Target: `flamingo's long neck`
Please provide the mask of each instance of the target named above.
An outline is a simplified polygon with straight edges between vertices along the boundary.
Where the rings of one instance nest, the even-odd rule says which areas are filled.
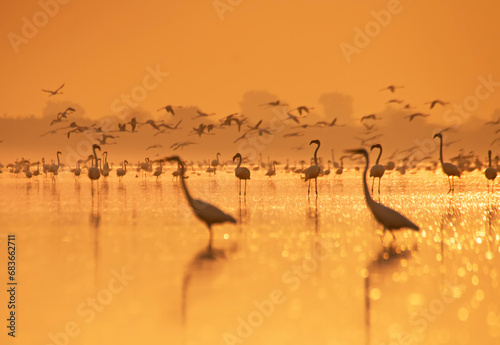
[[[317,157],[317,153],[319,149],[320,145],[318,142],[318,145],[314,153],[314,161],[315,165],[318,165]]]
[[[237,157],[239,158],[238,164],[236,169],[239,169],[241,164],[241,159],[242,161],[241,157]]]
[[[185,170],[184,164],[180,161],[178,161],[179,166],[180,164],[181,174],[181,181],[183,189],[185,196],[192,208],[194,208],[194,205],[193,200],[186,185],[184,176]]]
[[[94,158],[93,165],[95,160],[95,167],[97,167],[97,160],[96,147],[93,148],[94,157],[93,160]]]
[[[382,153],[382,148],[381,146],[379,147],[380,151],[379,154],[377,158],[376,163],[378,166]]]
[[[58,169],[60,166],[60,157],[59,159],[60,152],[57,153]]]
[[[491,151],[488,151],[488,155],[489,165],[487,166],[492,167],[491,160]]]
[[[366,176],[368,171],[369,163],[369,157],[367,153],[364,153],[366,163],[363,175],[363,187],[365,198],[366,201],[368,205],[371,204],[375,203],[370,194],[367,182],[367,180]]]
[[[126,172],[127,163],[125,161],[124,164],[124,171]]]
[[[440,138],[440,162],[442,166],[443,164],[443,142],[442,137],[438,137]]]

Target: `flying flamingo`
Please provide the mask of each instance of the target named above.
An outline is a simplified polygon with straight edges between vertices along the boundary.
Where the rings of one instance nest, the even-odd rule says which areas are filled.
[[[122,168],[118,168],[116,171],[118,177],[121,182],[121,179],[126,173],[127,172],[126,167],[128,163],[127,159],[126,161],[125,159],[122,164]]]
[[[497,169],[493,167],[492,168],[491,155],[491,150],[489,150],[488,153],[488,167],[485,171],[484,173],[486,178],[487,178],[488,188],[489,191],[489,182],[490,180],[493,182],[492,189],[492,193],[493,191],[494,185],[494,181],[497,176]]]
[[[317,147],[314,153],[314,165],[312,165],[308,168],[306,169],[305,174],[305,181],[306,183],[309,179],[308,192],[308,197],[310,194],[310,180],[313,179],[315,180],[315,187],[316,195],[318,195],[317,184],[317,178],[319,175],[320,171],[320,167],[318,166],[317,153],[320,147],[320,141],[318,140],[312,140],[309,145],[314,144],[312,143],[317,144]]]
[[[50,93],[49,97],[52,96],[59,94],[63,94],[63,92],[59,92],[64,86],[65,84],[63,83],[59,88],[55,90],[56,91],[42,89],[43,93],[44,92]]]
[[[374,201],[369,192],[366,175],[369,167],[369,159],[368,152],[362,148],[363,149],[349,150],[345,151],[353,155],[358,154],[363,155],[365,159],[365,168],[363,174],[363,188],[366,202],[377,222],[384,227],[381,239],[382,241],[386,230],[389,230],[394,240],[395,238],[393,231],[403,228],[407,228],[418,231],[419,227],[398,212],[392,209]]]
[[[240,167],[242,160],[241,154],[237,153],[233,158],[233,163],[237,157],[238,159],[239,157],[239,161],[237,166],[235,170],[235,175],[239,180],[239,194],[241,197],[241,180],[245,180],[245,187],[244,196],[246,196],[246,181],[251,178],[250,177],[250,172],[248,168],[244,167]]]
[[[456,176],[460,178],[461,174],[461,172],[456,165],[455,165],[451,163],[444,163],[443,160],[443,140],[442,135],[443,134],[439,133],[434,135],[433,140],[437,137],[440,139],[440,157],[439,157],[443,172],[448,176],[448,180],[450,187],[448,193],[453,192],[454,192],[454,177]],[[450,176],[451,178],[451,183],[450,180]]]
[[[93,160],[92,162],[93,166],[88,169],[88,176],[92,181],[97,180],[100,178],[100,171],[98,167],[98,160],[96,152],[96,148],[97,149],[101,150],[100,146],[94,143],[92,147],[93,151]]]
[[[370,177],[373,177],[372,182],[372,186],[371,191],[373,196],[374,179],[377,178],[375,177],[379,178],[378,192],[380,196],[380,187],[381,177],[384,175],[385,171],[385,167],[379,163],[382,153],[382,147],[380,144],[376,144],[371,146],[371,151],[375,148],[379,148],[380,151],[376,161],[376,165],[373,166],[370,170]]]
[[[166,157],[168,162],[176,161],[180,167],[181,171],[181,181],[184,194],[188,202],[196,217],[205,223],[208,228],[209,232],[209,243],[208,248],[212,248],[213,233],[212,229],[212,225],[215,224],[226,223],[224,222],[236,223],[236,220],[230,215],[225,213],[218,208],[204,201],[192,198],[189,192],[186,184],[184,175],[185,173],[185,169],[184,164],[181,159],[177,156]]]

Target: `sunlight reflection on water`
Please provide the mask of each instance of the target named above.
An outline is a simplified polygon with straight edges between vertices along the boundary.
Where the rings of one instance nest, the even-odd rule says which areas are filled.
[[[20,339],[24,343],[50,344],[53,336],[62,335],[68,322],[74,322],[79,332],[71,340],[71,344],[120,343],[218,344],[231,343],[260,344],[365,344],[368,336],[371,344],[467,344],[471,343],[496,344],[500,335],[499,244],[499,196],[486,193],[486,182],[482,174],[472,173],[457,181],[455,195],[446,195],[447,183],[442,174],[423,172],[401,176],[395,172],[382,179],[381,202],[399,211],[421,227],[419,234],[406,230],[396,233],[397,247],[382,253],[381,230],[365,205],[359,172],[349,171],[340,177],[319,178],[319,197],[307,199],[307,185],[297,176],[281,173],[269,180],[253,172],[246,200],[238,197],[236,180],[231,172],[218,172],[216,177],[191,175],[187,182],[193,196],[211,202],[236,218],[239,224],[214,225],[214,250],[207,249],[208,235],[205,226],[192,215],[178,182],[171,180],[168,174],[158,181],[127,176],[121,183],[113,176],[93,188],[85,175],[76,183],[69,174],[61,173],[56,182],[42,178],[29,181],[4,175],[0,177],[1,242],[7,233],[17,233],[20,290]],[[383,243],[389,249],[391,238],[387,233]]]

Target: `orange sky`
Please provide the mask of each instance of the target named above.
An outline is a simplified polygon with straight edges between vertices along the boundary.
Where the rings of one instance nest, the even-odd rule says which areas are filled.
[[[27,1],[5,1],[0,4],[0,20],[2,33],[0,62],[2,104],[0,114],[9,117],[33,114],[40,118],[49,98],[40,89],[54,89],[65,82],[64,94],[56,96],[58,101],[70,101],[83,106],[86,116],[94,119],[113,114],[112,104],[136,87],[142,85],[149,66],[170,74],[149,91],[137,106],[159,116],[155,109],[168,104],[198,107],[207,112],[215,112],[221,116],[240,111],[240,103],[246,91],[267,91],[294,105],[304,104],[322,109],[319,100],[322,94],[336,92],[353,98],[353,118],[383,110],[389,94],[379,93],[380,88],[390,84],[406,85],[394,98],[402,98],[424,110],[423,102],[437,98],[460,105],[468,95],[473,95],[480,76],[492,75],[493,80],[500,80],[500,25],[497,19],[500,3],[492,1],[481,2],[416,0],[392,1],[305,1],[232,0],[234,7],[220,16],[214,6],[214,0],[179,1],[147,0],[136,2],[110,1],[66,1],[27,43],[12,44],[14,35],[22,36],[23,17],[33,23],[33,16],[43,19],[41,4],[54,4],[56,0]],[[385,11],[397,2],[398,13],[392,14],[390,20],[359,54],[353,54],[349,63],[340,48],[341,43],[354,44],[355,27],[363,28],[374,19],[373,12]],[[490,119],[500,100],[500,92],[492,92],[490,96],[480,102],[473,115],[483,119]],[[442,115],[443,109],[438,109],[425,121],[446,125]],[[319,116],[335,116],[319,110]],[[228,4],[228,0],[218,2]]]

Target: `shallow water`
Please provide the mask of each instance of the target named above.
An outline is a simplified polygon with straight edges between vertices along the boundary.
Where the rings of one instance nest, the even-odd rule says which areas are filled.
[[[208,233],[205,226],[192,215],[178,182],[171,180],[169,172],[158,181],[151,177],[137,179],[130,172],[120,183],[114,175],[93,186],[85,175],[76,183],[70,174],[60,173],[56,181],[42,177],[29,181],[4,174],[0,175],[0,267],[7,267],[7,234],[16,234],[17,276],[17,332],[15,342],[21,344],[340,344],[497,344],[500,340],[499,244],[500,240],[499,212],[500,200],[498,192],[487,194],[485,177],[477,171],[457,181],[455,195],[446,195],[449,186],[441,173],[393,174],[382,179],[381,203],[396,209],[421,227],[419,234],[408,230],[397,232],[395,243],[388,234],[384,237],[385,255],[380,236],[381,230],[366,206],[362,192],[360,172],[349,171],[340,177],[319,178],[319,197],[307,198],[307,186],[298,176],[282,173],[270,180],[254,171],[248,185],[246,200],[238,197],[234,174],[218,172],[216,177],[191,175],[187,182],[193,196],[211,202],[236,218],[239,224],[214,225],[213,251],[208,250]],[[7,296],[1,294],[0,318],[7,319]],[[5,268],[0,281],[8,282]],[[1,344],[8,338],[4,327]]]

